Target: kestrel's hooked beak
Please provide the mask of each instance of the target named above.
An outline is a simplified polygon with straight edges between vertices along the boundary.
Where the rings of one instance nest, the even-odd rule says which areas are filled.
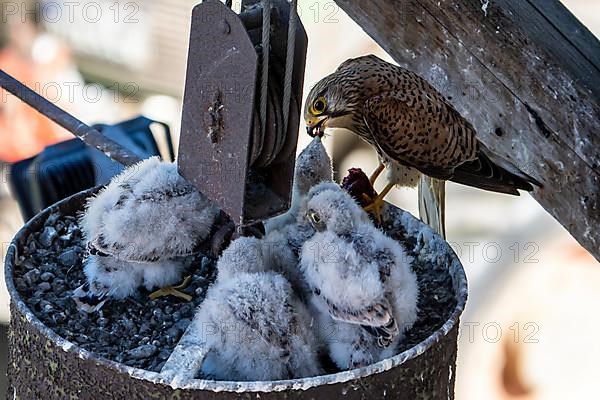
[[[326,126],[328,120],[328,116],[313,116],[306,118],[307,132],[310,136],[314,138],[316,136],[323,137]]]

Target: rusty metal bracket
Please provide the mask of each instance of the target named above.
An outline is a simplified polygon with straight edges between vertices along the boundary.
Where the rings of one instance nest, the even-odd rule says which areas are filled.
[[[245,194],[246,168],[249,156],[247,143],[251,141],[255,93],[258,64],[257,54],[242,22],[234,12],[218,1],[207,1],[193,8],[182,118],[179,152],[179,172],[216,203],[237,222],[243,212],[242,205]]]
[[[261,0],[243,1],[240,16],[220,1],[208,0],[193,8],[179,151],[179,172],[202,192],[214,201],[240,226],[263,220],[286,211],[290,207],[295,154],[297,141],[307,42],[306,33],[299,20],[293,40],[295,44],[293,67],[286,75],[285,67],[288,53],[287,41],[291,7],[286,0],[269,0],[272,8],[268,19],[270,30],[263,27],[263,4]],[[263,33],[270,31],[271,38],[267,56],[262,47]],[[285,101],[284,79],[291,79],[291,98]],[[264,84],[262,60],[268,60],[268,83]],[[261,101],[266,100],[266,118],[261,118]]]

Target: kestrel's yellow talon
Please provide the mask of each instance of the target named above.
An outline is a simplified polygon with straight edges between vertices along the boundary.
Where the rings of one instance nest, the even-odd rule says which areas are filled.
[[[184,289],[188,287],[192,280],[192,276],[187,276],[182,283],[176,286],[169,286],[158,290],[150,294],[150,299],[155,300],[162,297],[173,296],[184,300],[190,302],[193,298],[191,295],[181,292],[180,289]]]
[[[369,179],[369,180],[372,186],[375,182],[379,176],[383,171],[385,169],[385,165],[382,163],[380,163],[376,170],[373,173]]]
[[[394,186],[394,184],[388,184],[380,194],[374,199],[372,201],[368,206],[364,207],[364,210],[373,214],[379,225],[382,221],[382,215],[381,210],[384,204],[384,199],[390,191]]]
[[[362,195],[363,199],[366,203],[370,205],[372,202],[373,204],[374,199],[370,196],[365,193],[360,194]]]
[[[374,198],[365,193],[362,193],[362,197],[365,203],[369,205],[362,208],[367,212],[370,213],[372,212],[376,219],[379,224],[381,223],[381,206],[383,203],[383,199],[379,200],[378,201],[379,197]]]
[[[372,211],[378,223],[381,223],[381,205],[377,205],[376,202],[377,199],[373,199],[372,197],[368,195],[363,193],[362,196],[365,201],[368,205],[363,208],[365,212],[370,212]]]
[[[373,200],[371,204],[365,207],[364,208],[365,211],[371,213],[375,218],[378,224],[381,224],[382,219],[381,210],[382,207],[384,203],[384,199],[379,196],[377,198]]]

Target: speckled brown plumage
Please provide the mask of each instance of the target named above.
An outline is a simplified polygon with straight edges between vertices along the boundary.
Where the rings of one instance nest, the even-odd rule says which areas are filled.
[[[397,164],[415,169],[428,176],[442,180],[448,180],[488,190],[518,195],[518,189],[532,191],[532,184],[541,186],[536,180],[521,171],[509,162],[494,154],[478,140],[473,126],[466,120],[425,80],[412,72],[371,55],[345,61],[337,71],[318,82],[309,94],[306,105],[305,118],[310,130],[320,131],[326,127],[349,129],[375,147],[384,164]],[[403,184],[399,176],[393,183]],[[409,183],[414,186],[414,177]],[[324,104],[317,104],[320,99]]]

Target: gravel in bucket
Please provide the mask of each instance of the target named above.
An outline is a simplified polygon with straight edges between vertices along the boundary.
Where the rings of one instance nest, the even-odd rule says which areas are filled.
[[[99,356],[133,367],[159,372],[193,317],[195,309],[203,300],[207,289],[216,277],[215,260],[209,257],[200,255],[195,257],[188,272],[192,277],[190,285],[182,291],[193,296],[193,300],[189,303],[173,297],[151,300],[147,291],[142,290],[134,297],[121,301],[108,301],[98,313],[89,314],[78,311],[72,296],[73,290],[85,283],[82,263],[85,256],[85,244],[75,216],[54,213],[46,220],[42,229],[28,237],[25,243],[18,250],[19,258],[15,264],[14,273],[15,286],[30,309],[42,322],[62,337]],[[413,266],[418,279],[420,290],[418,319],[401,344],[398,352],[411,348],[428,337],[445,323],[456,305],[452,287],[452,281],[445,264],[433,262],[431,257],[424,256],[422,252],[427,250],[418,237],[408,236],[398,217],[383,228],[391,236],[403,244],[411,256],[416,257]]]

